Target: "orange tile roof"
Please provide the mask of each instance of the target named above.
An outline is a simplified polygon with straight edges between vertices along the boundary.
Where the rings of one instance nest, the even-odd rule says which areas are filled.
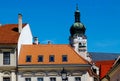
[[[19,36],[20,35],[18,31],[18,24],[8,24],[0,26],[0,44],[17,44]],[[25,25],[27,24],[23,24],[23,28]]]
[[[107,60],[103,61],[96,61],[95,65],[96,63],[96,67],[97,66],[101,69],[99,70],[100,72],[100,79],[102,79],[112,67],[113,63],[114,65],[115,60]]]
[[[80,56],[72,49],[70,45],[63,45],[59,44],[61,45],[49,44],[41,45],[41,44],[39,45],[22,45],[19,58],[19,63],[18,63],[19,65],[30,64],[87,64],[89,63]],[[55,61],[53,62],[49,62],[49,55],[54,55],[55,57]],[[62,62],[62,55],[67,55],[68,59],[68,61],[66,62]],[[27,55],[31,55],[32,57],[32,58],[31,62],[26,62],[26,57]],[[43,55],[43,62],[38,62],[38,55]]]

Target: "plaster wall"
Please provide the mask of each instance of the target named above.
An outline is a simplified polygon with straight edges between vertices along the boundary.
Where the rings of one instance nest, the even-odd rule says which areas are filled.
[[[32,40],[33,36],[32,38],[32,32],[31,32],[29,24],[25,25],[25,26],[22,30],[18,40],[18,56],[19,58],[20,49],[22,44],[32,44],[33,43]]]

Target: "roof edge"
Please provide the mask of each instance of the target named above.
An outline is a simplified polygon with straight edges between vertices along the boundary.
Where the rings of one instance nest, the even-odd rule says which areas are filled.
[[[69,44],[68,45],[78,56],[86,62],[91,65],[91,63],[78,54]]]
[[[89,64],[19,64],[18,67],[49,67],[47,66],[52,67],[57,67],[55,66],[60,67],[71,67],[69,66],[78,67],[91,67],[91,65]]]

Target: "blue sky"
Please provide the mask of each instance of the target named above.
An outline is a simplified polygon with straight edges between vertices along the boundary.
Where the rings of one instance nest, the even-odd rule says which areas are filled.
[[[70,35],[69,30],[71,26],[74,22],[74,12],[76,8],[76,4],[78,4],[81,15],[81,21],[85,26],[87,30],[86,29],[86,34],[88,38],[88,51],[93,52],[107,52],[120,53],[120,7],[120,0],[0,0],[0,23],[3,24],[17,23],[18,21],[18,13],[22,13],[23,17],[23,22],[25,23],[29,23],[30,25],[33,36],[37,36],[39,39],[40,43],[47,43],[48,40],[50,40],[55,44],[68,44],[69,42],[68,38],[69,38]]]

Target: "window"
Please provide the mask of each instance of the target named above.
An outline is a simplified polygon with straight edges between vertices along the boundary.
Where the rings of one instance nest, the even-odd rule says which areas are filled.
[[[94,77],[94,81],[98,81],[97,78]],[[108,79],[108,81],[109,81],[109,80]]]
[[[86,45],[86,43],[83,43],[84,48]]]
[[[62,55],[62,62],[67,62],[68,58],[67,60],[67,55]]]
[[[81,77],[75,77],[75,81],[81,81]]]
[[[10,52],[3,52],[3,64],[8,65],[10,64]]]
[[[3,81],[10,81],[10,78],[9,77],[5,77],[4,76]]]
[[[26,56],[26,62],[31,62],[31,56]]]
[[[31,81],[31,78],[25,78],[25,81]]]
[[[97,73],[97,72],[95,68],[93,68],[93,72],[96,73]]]
[[[79,48],[83,46],[81,45],[83,44],[79,43]]]
[[[51,76],[50,81],[56,81],[56,78],[52,77]]]
[[[38,62],[43,62],[43,57],[44,56],[40,55],[38,57]]]
[[[49,62],[54,62],[54,55],[50,55],[49,58]]]
[[[37,78],[37,81],[43,81],[43,78]]]
[[[80,49],[77,50],[80,52],[85,52],[86,50],[86,48],[82,49],[84,48]]]
[[[116,80],[119,81],[119,79]]]

